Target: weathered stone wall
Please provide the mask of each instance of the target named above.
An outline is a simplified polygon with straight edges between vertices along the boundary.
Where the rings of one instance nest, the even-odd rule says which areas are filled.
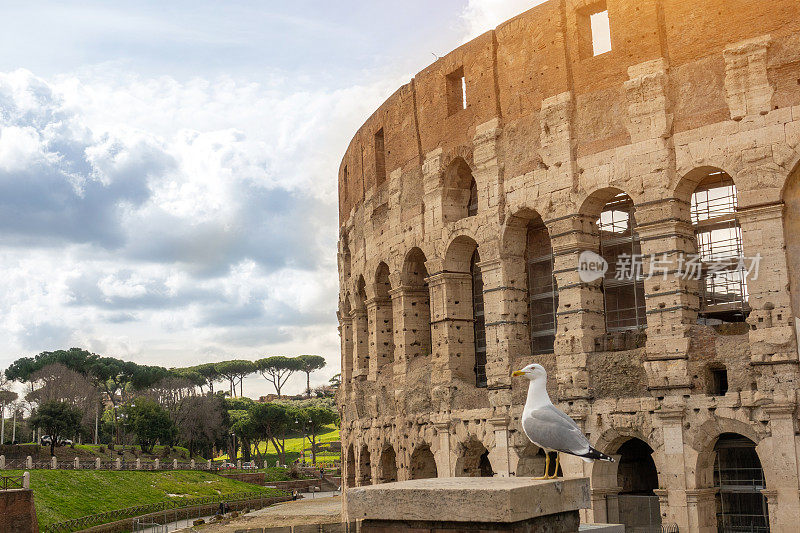
[[[678,0],[550,0],[457,49],[424,70],[387,100],[355,135],[340,167],[340,313],[343,383],[339,396],[346,483],[366,484],[381,480],[381,457],[395,455],[399,480],[433,470],[421,458],[432,454],[439,477],[486,471],[503,476],[530,471],[542,461],[518,427],[526,383],[511,381],[510,372],[536,360],[548,370],[551,397],[580,423],[595,447],[612,455],[630,438],[642,439],[653,451],[663,520],[688,531],[715,531],[714,446],[721,434],[736,433],[754,441],[764,471],[771,529],[790,530],[800,512],[797,412],[800,242],[800,4],[794,0],[703,0],[695,3]],[[583,250],[597,250],[599,237],[595,223],[604,204],[622,191],[632,198],[642,253],[669,257],[696,252],[697,243],[689,213],[691,196],[700,181],[712,171],[725,171],[735,182],[744,256],[762,255],[759,277],[748,280],[749,314],[746,323],[715,326],[698,323],[701,304],[697,283],[670,273],[644,282],[647,329],[624,342],[606,335],[601,284],[581,282],[577,274],[577,258]],[[550,236],[558,301],[554,354],[532,355],[529,328],[526,226],[541,219]],[[562,458],[563,473],[591,477],[594,507],[586,519],[613,521],[619,487],[616,467]],[[472,273],[478,267],[483,284],[487,387],[476,387]],[[586,52],[586,16],[604,3],[609,12],[612,52],[596,56]],[[449,77],[464,72],[468,107],[454,110],[448,99]],[[711,394],[712,370],[722,363],[727,368],[728,389],[725,395]],[[471,178],[477,190],[477,214],[467,213]],[[376,134],[381,130],[384,165],[376,165]]]
[[[39,533],[38,519],[36,515],[33,492],[30,490],[18,490],[0,491],[0,531],[8,532],[29,533]]]

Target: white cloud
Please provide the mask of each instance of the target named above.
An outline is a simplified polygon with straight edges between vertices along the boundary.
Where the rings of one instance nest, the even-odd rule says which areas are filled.
[[[507,20],[533,7],[542,3],[547,0],[469,0],[461,16],[466,26],[466,40],[470,40],[496,27]]]
[[[231,79],[196,79],[183,83],[167,77],[145,79],[99,68],[45,80],[23,70],[0,74],[0,309],[0,369],[21,355],[78,345],[109,355],[172,367],[231,357],[255,358],[274,353],[320,353],[328,357],[332,373],[338,365],[339,344],[335,321],[337,282],[335,261],[337,172],[340,157],[358,126],[402,80],[391,80],[335,91],[297,92],[281,77],[266,85]]]

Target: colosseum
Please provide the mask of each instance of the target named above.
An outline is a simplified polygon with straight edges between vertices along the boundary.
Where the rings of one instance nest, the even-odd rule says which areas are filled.
[[[340,165],[339,313],[342,361],[341,412],[345,487],[427,477],[540,475],[545,457],[522,433],[519,422],[528,384],[510,373],[534,361],[548,369],[551,399],[577,421],[596,448],[619,459],[612,464],[562,457],[561,474],[590,478],[593,504],[582,520],[626,524],[630,532],[674,523],[682,531],[797,531],[800,514],[800,446],[798,440],[800,273],[800,1],[790,0],[549,0],[452,51],[399,88],[357,131]],[[609,268],[591,280],[579,270],[589,251],[604,258]],[[598,35],[610,30],[610,46],[601,45]]]

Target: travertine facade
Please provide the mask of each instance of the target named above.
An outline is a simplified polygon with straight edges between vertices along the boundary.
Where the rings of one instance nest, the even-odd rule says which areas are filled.
[[[745,519],[758,531],[760,518],[741,518],[723,494],[749,479],[772,531],[796,531],[800,509],[798,425],[798,330],[800,311],[800,3],[795,0],[550,0],[453,51],[420,73],[385,102],[354,136],[340,169],[340,319],[342,342],[342,437],[346,485],[353,486],[415,477],[481,475],[537,475],[543,459],[518,428],[527,383],[512,381],[510,372],[536,360],[548,368],[552,397],[581,425],[596,449],[621,456],[617,464],[589,464],[563,457],[563,473],[591,478],[593,507],[585,520],[635,523],[643,502],[657,502],[661,521],[687,531],[709,532]],[[674,264],[726,233],[746,257],[761,255],[758,276],[749,276],[739,305],[705,296],[708,287],[669,268],[635,286],[616,289],[609,278],[586,283],[578,275],[578,256],[587,249],[608,255],[615,233],[597,225],[623,192],[632,201],[626,245],[642,255],[645,272],[659,259]],[[735,202],[727,215],[704,220],[728,224],[707,229],[698,210],[710,180],[724,178]],[[593,56],[590,15],[608,10],[613,51]],[[535,278],[535,233],[542,223],[548,242],[545,278]],[[541,337],[541,317],[554,302],[555,338]],[[551,280],[556,297],[540,305],[540,279]]]

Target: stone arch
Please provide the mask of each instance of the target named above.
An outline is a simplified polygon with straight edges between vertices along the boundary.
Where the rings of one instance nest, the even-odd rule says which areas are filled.
[[[784,234],[786,259],[788,272],[790,295],[792,309],[795,319],[795,327],[800,329],[800,163],[787,178],[782,194]]]
[[[764,430],[757,430],[753,425],[734,419],[728,418],[714,417],[695,428],[691,434],[693,438],[690,442],[691,447],[697,452],[696,462],[694,470],[695,477],[694,482],[696,488],[712,488],[714,479],[713,470],[716,455],[714,448],[721,434],[739,434],[753,442],[758,446],[762,445],[766,435]],[[771,476],[766,467],[764,472],[768,482]]]
[[[445,167],[442,180],[442,216],[445,223],[453,222],[477,214],[478,195],[478,189],[474,178],[472,169],[463,157],[456,157]],[[473,207],[471,201],[473,194],[475,195]]]
[[[427,260],[425,253],[418,247],[413,247],[405,256],[401,273],[400,302],[403,317],[402,332],[404,351],[401,356],[409,360],[419,357],[429,357],[432,352],[431,315],[430,292],[428,281],[429,274],[426,266]]]
[[[519,310],[518,315],[527,317],[528,331],[530,342],[531,355],[553,353],[554,349],[557,320],[558,298],[557,284],[554,275],[554,257],[550,234],[541,217],[535,210],[522,209],[510,217],[502,231],[501,246],[510,280],[524,280],[518,288],[526,291],[527,296],[525,308]]]
[[[438,477],[438,471],[434,454],[428,444],[422,444],[417,447],[411,455],[410,462],[410,479],[426,479]]]
[[[632,266],[633,258],[640,257],[642,253],[635,215],[636,203],[629,194],[615,187],[609,187],[595,190],[584,201],[579,212],[594,221],[593,233],[596,237],[596,250],[609,265],[600,287],[603,294],[603,308],[606,333],[612,335],[620,332],[641,331],[647,327],[647,319],[643,276],[634,274],[639,271]],[[616,265],[625,264],[626,259],[630,266],[619,278]],[[644,342],[644,336],[639,336],[638,345]]]
[[[372,485],[371,456],[369,449],[366,445],[363,445],[360,452],[358,466],[358,486]]]
[[[354,447],[352,443],[347,447],[346,458],[346,487],[352,487],[356,486],[356,461]]]
[[[626,530],[660,524],[661,516],[659,499],[654,492],[660,485],[659,455],[649,441],[637,431],[627,428],[609,430],[602,435],[595,446],[599,450],[615,458],[615,462],[596,461],[590,465],[590,476],[592,488],[599,497],[593,500],[594,520],[626,524]]]
[[[444,270],[448,272],[461,273],[469,273],[471,260],[474,252],[478,249],[478,244],[474,238],[468,235],[463,234],[459,234],[451,239],[444,254]]]
[[[394,361],[395,349],[393,315],[393,302],[390,293],[392,289],[389,268],[385,262],[380,262],[376,270],[374,291],[375,295],[372,312],[373,328],[373,343],[375,347],[375,354],[378,369]]]
[[[693,168],[684,173],[678,180],[673,190],[673,197],[688,204],[691,200],[692,195],[702,181],[710,174],[722,172],[730,176],[736,186],[738,196],[739,187],[733,174],[721,167],[708,165],[701,165]]]
[[[765,472],[754,441],[737,433],[724,433],[719,435],[714,446],[714,479],[715,507],[717,518],[717,527],[719,531],[731,531],[745,519],[751,526],[753,531],[766,531],[769,527],[769,516],[767,500],[762,491],[766,489]]]
[[[455,477],[493,477],[494,471],[489,456],[489,451],[480,440],[475,437],[471,437],[460,445],[455,465]]]
[[[379,464],[379,476],[378,483],[388,483],[398,481],[398,473],[397,458],[395,450],[393,446],[388,443],[381,452]]]
[[[743,322],[749,313],[746,267],[737,265],[739,256],[744,254],[742,231],[739,220],[739,190],[732,176],[719,167],[703,166],[688,172],[680,181],[676,193],[681,201],[687,202],[689,207],[688,219],[694,230],[694,252],[698,253],[703,264],[723,265],[725,261],[733,263],[724,269],[704,270],[697,289],[700,294],[699,317],[705,322],[712,324],[723,322]]]

